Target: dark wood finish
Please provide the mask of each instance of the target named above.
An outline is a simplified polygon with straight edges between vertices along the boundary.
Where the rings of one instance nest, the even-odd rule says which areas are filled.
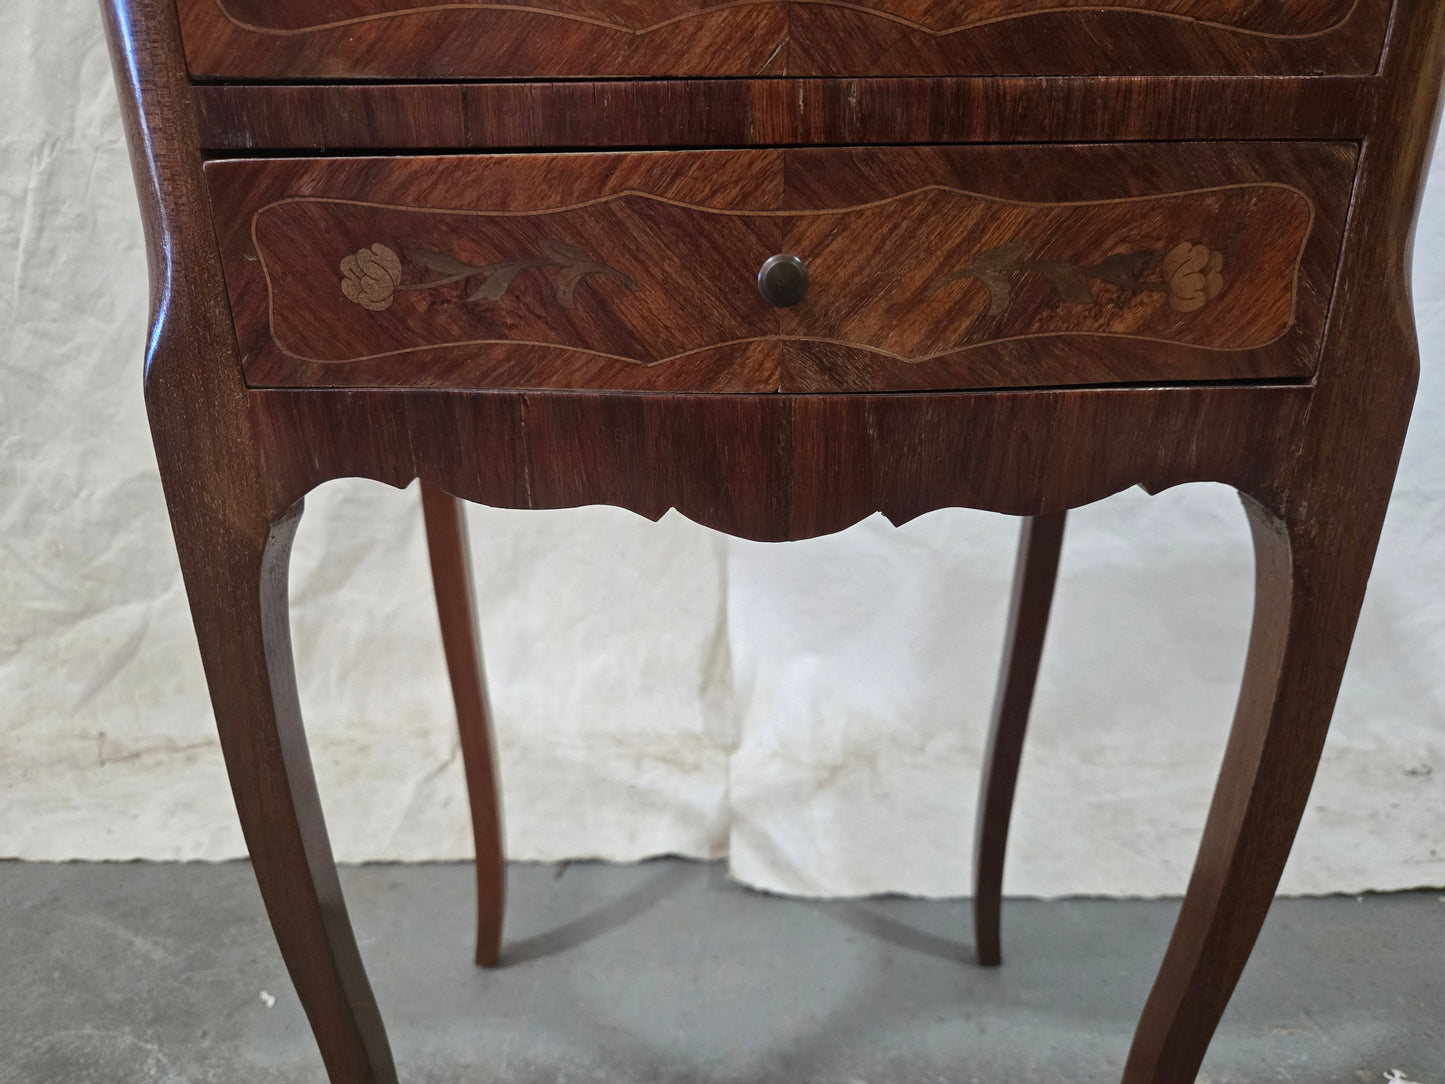
[[[294,500],[332,477],[366,477],[403,487],[417,476],[463,499],[497,507],[560,508],[605,502],[656,520],[673,507],[695,522],[753,541],[792,541],[837,532],[879,511],[897,525],[937,508],[965,506],[1027,517],[1077,507],[1139,484],[1155,492],[1186,481],[1217,481],[1252,492],[1273,480],[1271,456],[1289,457],[1313,396],[1310,386],[1228,386],[836,395],[683,395],[421,390],[276,389],[251,392],[252,416],[265,446],[279,450],[267,462],[274,501]]]
[[[802,75],[1226,74],[1306,75],[1374,72],[1380,55],[1391,0],[1108,0],[871,0],[864,4],[835,0],[543,0],[527,4],[504,2],[446,3],[402,0],[178,0],[189,68],[200,77],[285,80],[378,78],[437,79]]]
[[[1363,598],[1417,385],[1419,364],[1408,280],[1414,220],[1438,115],[1441,74],[1445,64],[1445,4],[1400,1],[1386,70],[1391,88],[1379,124],[1365,145],[1329,345],[1294,464],[1275,497],[1246,493],[1257,560],[1255,618],[1235,720],[1201,846],[1175,931],[1140,1023],[1124,1076],[1125,1083],[1186,1081],[1200,1061],[1263,923],[1309,796]]]
[[[220,254],[235,251],[236,214],[212,212],[191,104],[198,101],[209,139],[238,140],[269,131],[294,140],[316,119],[312,152],[326,149],[325,131],[359,131],[347,109],[370,109],[379,132],[456,133],[456,100],[433,87],[372,96],[362,89],[241,88],[210,99],[188,87],[174,0],[103,0],[147,229],[154,302],[144,384],[157,455],[237,808],[282,953],[336,1084],[391,1084],[397,1078],[338,888],[301,729],[285,617],[285,551],[305,493],[331,478],[359,475],[507,507],[560,507],[605,502],[657,517],[674,506],[697,521],[743,537],[768,540],[812,538],[881,511],[897,522],[949,505],[1035,516],[1058,514],[1136,483],[1151,491],[1201,479],[1233,485],[1246,499],[1259,561],[1255,621],[1235,722],[1184,905],[1122,1074],[1125,1084],[1191,1083],[1265,918],[1309,793],[1357,617],[1413,400],[1418,364],[1407,282],[1410,235],[1440,95],[1445,9],[1437,0],[1397,0],[1382,68],[1361,80],[1280,79],[1272,100],[1257,80],[1231,96],[1217,80],[1014,80],[950,82],[908,99],[907,83],[835,81],[616,89],[623,111],[696,100],[749,111],[746,118],[609,117],[600,87],[459,88],[463,147],[492,137],[539,147],[558,133],[649,141],[678,130],[700,140],[739,130],[754,140],[859,143],[853,149],[785,158],[778,199],[833,198],[841,163],[851,163],[850,203],[912,169],[972,150],[862,150],[897,133],[968,133],[978,141],[1169,138],[1352,139],[1360,149],[1342,247],[1313,375],[1293,382],[838,394],[678,394],[543,390],[246,386],[246,349],[236,341]],[[1155,14],[1070,11],[1010,20],[1028,31],[993,54],[1006,67],[1044,27],[1060,27],[1058,50],[1077,58],[1127,27],[1157,64],[1191,54],[1176,71],[1220,70],[1310,55],[1305,73],[1358,62],[1387,5],[1364,0],[1341,29],[1291,43]],[[1312,153],[1308,148],[1199,146],[1145,152],[1190,154],[1200,178]],[[1323,162],[1296,183],[1320,205],[1335,168]],[[291,71],[313,46],[271,44],[277,69]],[[356,295],[378,302],[369,274],[358,262]],[[560,191],[580,182],[569,168],[546,177]],[[1304,9],[1277,4],[1247,9],[1280,18]],[[1056,182],[1027,171],[1012,179],[1019,188]],[[1335,102],[1335,116],[1310,116],[1308,102]],[[405,58],[421,37],[400,35],[394,54]],[[279,116],[290,108],[324,110],[316,118]],[[501,116],[507,102],[524,104],[513,125]],[[1130,64],[1128,49],[1089,55]],[[987,107],[967,117],[948,113],[975,101]],[[1099,149],[1124,161],[1137,147]],[[376,176],[401,167],[379,157]],[[1071,178],[1084,188],[1108,176]]]
[[[287,608],[287,557],[302,505],[270,506],[265,462],[252,423],[212,228],[173,12],[163,0],[134,5],[119,1],[102,6],[144,220],[152,291],[152,329],[146,345],[144,390],[157,458],[231,787],[254,871],[283,958],[318,1041],[328,1073],[337,1084],[397,1084],[389,1046],[348,918],[320,806],[297,699]]]
[[[207,173],[248,381],[256,386],[421,386],[742,392],[902,390],[1308,376],[1317,360],[1357,154],[1350,143],[1090,145],[229,161],[209,163]],[[774,309],[755,288],[758,268],[777,252],[795,254],[810,266],[811,286],[800,305]]]
[[[1027,518],[1023,523],[1000,677],[984,759],[975,838],[973,907],[976,956],[982,966],[999,966],[1002,962],[1000,928],[1003,875],[1009,826],[1019,768],[1054,593],[1066,521],[1065,512]]]
[[[1298,80],[1243,78],[1121,78],[1089,79],[985,78],[957,79],[717,79],[550,83],[307,85],[196,85],[192,90],[204,149],[221,152],[430,148],[705,147],[792,145],[1077,141],[1363,139],[1373,117],[1380,78],[1322,77]]]
[[[478,894],[476,964],[489,968],[498,962],[504,913],[506,874],[496,756],[491,725],[491,710],[485,679],[464,508],[456,498],[423,482],[421,492],[429,555],[443,644],[456,711],[475,842],[475,863]]]

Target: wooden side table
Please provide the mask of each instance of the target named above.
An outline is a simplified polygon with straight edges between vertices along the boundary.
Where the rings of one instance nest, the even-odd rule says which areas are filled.
[[[479,962],[495,962],[503,913],[499,819],[458,498],[531,509],[607,502],[656,518],[670,508],[725,532],[762,541],[817,537],[880,510],[897,523],[946,505],[1029,516],[983,795],[975,908],[980,962],[999,962],[998,907],[1008,814],[1067,510],[1137,483],[1152,492],[1190,480],[1224,481],[1243,494],[1259,567],[1255,619],[1235,722],[1185,904],[1122,1074],[1126,1084],[1190,1083],[1265,917],[1307,799],[1356,622],[1414,394],[1418,362],[1407,284],[1410,233],[1436,115],[1445,37],[1445,5],[1433,0],[545,0],[530,5],[472,0],[103,0],[149,240],[154,302],[144,384],[155,444],[236,804],[273,926],[333,1082],[387,1084],[397,1075],[343,905],[299,719],[286,613],[287,555],[306,491],[337,476],[420,481],[478,834]]]

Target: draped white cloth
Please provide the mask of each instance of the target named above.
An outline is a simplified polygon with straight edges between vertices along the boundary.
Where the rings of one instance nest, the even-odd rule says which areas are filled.
[[[999,515],[946,510],[897,529],[877,517],[815,542],[770,546],[728,540],[671,514],[657,525],[615,508],[533,513],[479,509],[471,516],[482,618],[497,717],[510,854],[523,859],[727,854],[737,878],[793,894],[966,893],[977,771],[1000,649],[1016,524]],[[0,61],[0,529],[0,855],[40,859],[220,859],[242,853],[145,427],[139,365],[147,301],[139,220],[94,0],[6,0]],[[1007,887],[1018,894],[1173,894],[1185,885],[1240,677],[1252,590],[1252,560],[1242,511],[1224,488],[1192,485],[1152,498],[1131,490],[1074,514],[1018,800]],[[464,793],[414,491],[349,480],[324,487],[310,499],[293,566],[293,618],[302,696],[336,850],[343,860],[461,858],[470,855]],[[1284,887],[1296,894],[1445,884],[1445,472],[1445,202],[1436,183],[1427,199],[1414,268],[1425,362],[1420,401],[1327,754]]]

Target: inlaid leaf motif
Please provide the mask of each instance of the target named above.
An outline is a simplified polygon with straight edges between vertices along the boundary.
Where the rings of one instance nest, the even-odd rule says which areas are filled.
[[[1106,258],[1092,269],[1099,280],[1118,286],[1127,286],[1129,282],[1136,279],[1158,256],[1158,250],[1146,249],[1128,253],[1115,254]]]
[[[518,263],[494,270],[467,299],[470,302],[485,300],[492,301],[500,300],[507,293],[517,277],[524,268],[522,264]]]
[[[1001,316],[1008,310],[1012,299],[1012,288],[1008,280],[998,271],[1015,268],[1019,265],[1028,246],[1028,241],[1016,240],[980,252],[968,267],[941,277],[933,282],[925,292],[925,296],[931,296],[946,286],[962,279],[973,279],[985,286],[990,298],[989,316]]]
[[[1096,303],[1096,299],[1086,283],[1081,269],[1065,265],[1043,266],[1038,269],[1050,282],[1062,301],[1069,304],[1091,305]]]
[[[631,278],[604,264],[594,261],[582,250],[552,238],[545,238],[541,244],[542,251],[562,267],[556,278],[557,299],[562,308],[570,309],[574,307],[576,289],[585,277],[592,274],[601,274],[618,278],[629,290],[636,291],[637,285]]]
[[[1000,274],[985,270],[976,270],[971,275],[959,274],[952,281],[964,277],[971,277],[981,282],[986,288],[990,298],[989,316],[1001,316],[1008,310],[1012,299],[1012,289],[1009,281]]]
[[[592,263],[591,257],[580,249],[552,238],[544,238],[541,243],[542,252],[559,264],[578,263]]]
[[[473,269],[463,262],[450,254],[418,249],[408,251],[409,257],[415,262],[428,269],[442,274],[459,274],[470,273]]]
[[[974,260],[971,266],[976,269],[993,271],[1011,268],[1022,259],[1028,247],[1028,241],[1016,240],[982,251]]]
[[[577,286],[589,272],[585,268],[573,266],[565,269],[558,273],[556,285],[558,302],[563,308],[570,309],[575,306],[575,293]]]

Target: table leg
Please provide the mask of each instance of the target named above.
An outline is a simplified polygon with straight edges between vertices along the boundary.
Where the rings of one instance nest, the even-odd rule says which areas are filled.
[[[268,526],[196,526],[182,510],[173,517],[185,580],[234,798],[254,870],[280,950],[317,1039],[330,1079],[338,1084],[396,1084],[397,1076],[380,1015],[364,970],[344,902],[316,788],[297,697],[288,618],[287,576],[291,542],[302,511],[299,503]]]
[[[1246,963],[1269,908],[1311,790],[1368,577],[1383,508],[1322,509],[1320,501],[1299,501],[1293,519],[1282,519],[1246,497],[1256,556],[1255,610],[1241,694],[1195,867],[1169,947],[1140,1021],[1123,1077],[1124,1084],[1193,1084],[1209,1042]]]
[[[985,967],[1001,964],[1000,930],[1002,882],[1008,832],[1018,772],[1054,591],[1067,513],[1062,512],[1025,519],[1021,532],[1006,643],[985,758],[978,807],[975,842],[973,906],[977,962]]]
[[[477,908],[476,964],[487,968],[498,963],[505,899],[505,865],[495,751],[490,723],[491,716],[478,628],[463,503],[441,490],[422,482],[421,493],[431,567],[444,648],[455,705],[470,804],[476,852]]]

